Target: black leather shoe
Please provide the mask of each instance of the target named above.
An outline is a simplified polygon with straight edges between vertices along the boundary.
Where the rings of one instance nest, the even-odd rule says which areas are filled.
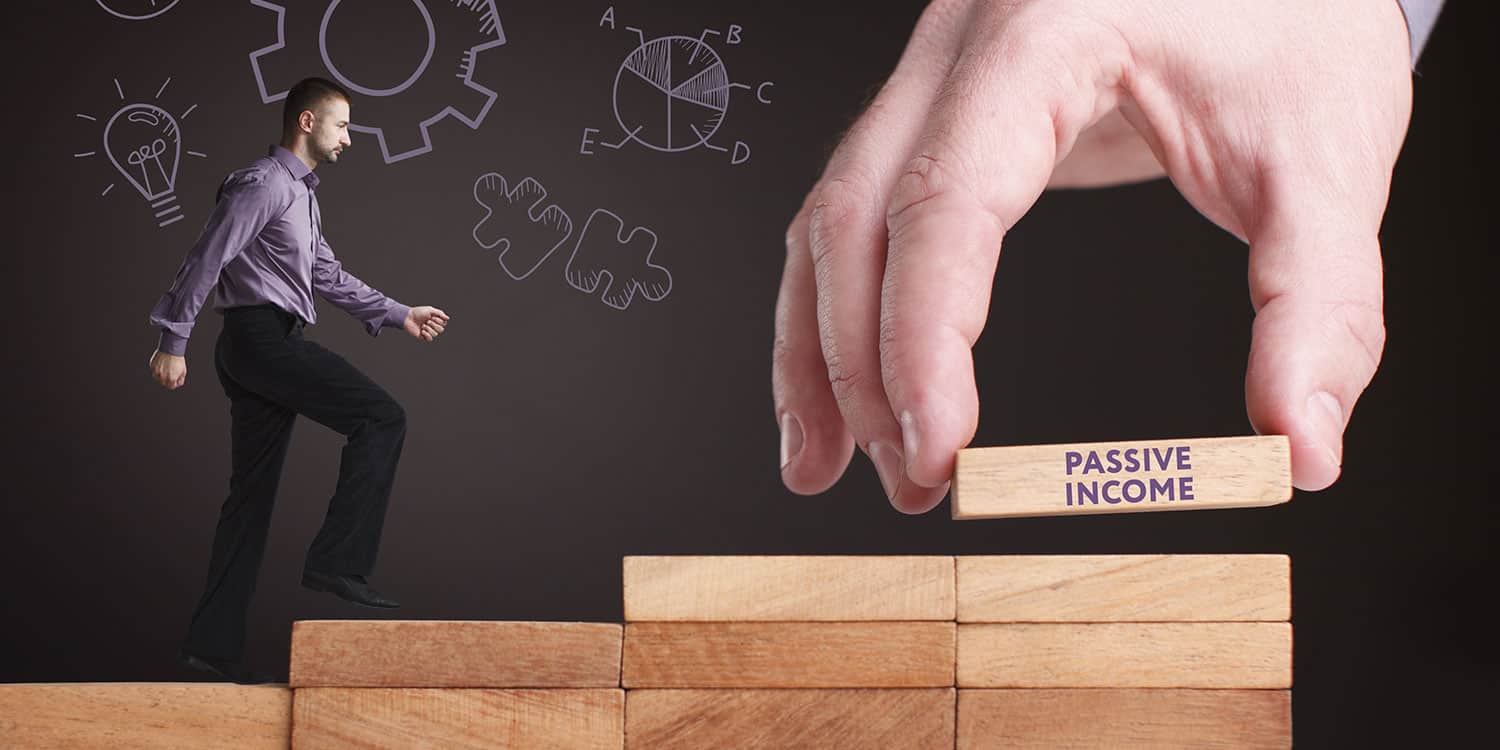
[[[347,601],[364,606],[378,608],[396,608],[400,606],[398,602],[384,596],[370,586],[362,576],[354,575],[336,575],[304,570],[301,584],[310,590],[330,592]]]
[[[178,657],[185,664],[193,668],[239,684],[250,685],[273,683],[278,682],[273,677],[250,670],[235,662],[226,661],[196,654],[184,648],[179,650]]]

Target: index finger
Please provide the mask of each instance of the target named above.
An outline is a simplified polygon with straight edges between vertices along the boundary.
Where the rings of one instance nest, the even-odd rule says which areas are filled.
[[[1099,73],[1085,66],[1108,63],[1110,46],[1085,34],[1061,17],[998,6],[977,16],[967,54],[957,63],[915,152],[892,193],[888,215],[889,249],[881,297],[882,376],[893,414],[900,423],[908,478],[922,486],[935,487],[953,477],[955,453],[974,438],[979,406],[971,350],[986,322],[993,280],[1003,238],[1045,189],[1054,165],[1095,112],[1112,110],[1111,93],[1096,88]]]

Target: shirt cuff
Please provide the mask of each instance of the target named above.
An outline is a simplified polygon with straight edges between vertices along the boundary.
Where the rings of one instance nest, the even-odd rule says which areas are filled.
[[[385,327],[403,327],[410,311],[410,307],[398,302],[393,302],[381,324]]]
[[[187,339],[163,329],[160,334],[159,340],[157,348],[160,352],[177,356],[185,356],[185,352],[187,343]]]

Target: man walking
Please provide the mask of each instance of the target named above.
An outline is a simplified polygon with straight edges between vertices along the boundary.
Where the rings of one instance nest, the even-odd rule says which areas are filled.
[[[301,584],[365,606],[392,608],[400,605],[372,588],[366,579],[373,569],[387,505],[406,430],[405,412],[392,396],[340,356],[303,337],[304,325],[315,323],[314,292],[362,322],[372,337],[385,326],[398,327],[426,342],[441,335],[450,317],[436,307],[405,307],[343,270],[324,237],[315,191],[319,178],[312,172],[320,162],[333,163],[349,145],[350,95],[334,82],[311,77],[295,85],[286,96],[281,142],[264,158],[230,174],[220,186],[215,210],[148,320],[162,331],[149,365],[154,378],[170,390],[186,384],[186,342],[210,289],[225,320],[213,354],[217,376],[231,403],[232,474],[228,496],[220,511],[205,588],[178,656],[189,665],[244,684],[272,681],[241,666],[247,611],[254,592],[282,467],[296,416],[303,415],[346,436],[337,484],[323,524],[308,550]]]

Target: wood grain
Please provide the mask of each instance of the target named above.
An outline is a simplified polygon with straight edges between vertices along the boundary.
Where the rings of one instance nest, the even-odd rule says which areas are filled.
[[[959,450],[952,488],[952,515],[957,519],[1258,507],[1283,503],[1292,497],[1289,442],[1284,435],[973,448]],[[1117,451],[1118,464],[1110,463],[1111,451]],[[1090,455],[1098,456],[1098,465],[1087,460]],[[1085,496],[1079,482],[1093,494]],[[1130,468],[1131,455],[1135,460],[1135,469]]]
[[[744,690],[630,690],[626,696],[626,748],[630,750],[757,750],[862,750],[952,750],[955,740],[956,692],[951,688],[926,689]]]
[[[1291,614],[1291,584],[1290,557],[1283,555],[1017,555],[957,557],[958,622],[1115,622],[1226,621],[1287,621]]]
[[[438,750],[567,748],[571,750],[620,750],[623,746],[624,722],[624,697],[621,689],[545,689],[537,690],[396,688],[299,688],[295,692],[292,750],[363,749],[417,750],[423,748]]]
[[[1097,748],[1151,748],[1159,750],[1282,750],[1292,746],[1291,694],[1284,690],[1078,689],[1036,689],[1028,690],[960,690],[958,695],[957,750],[993,750],[1020,748],[1068,750],[1093,750]]]
[[[507,688],[618,687],[622,629],[619,624],[545,622],[316,620],[294,622],[292,632],[290,679],[291,687],[438,687]]]
[[[954,562],[952,557],[796,556],[733,556],[711,557],[684,556],[680,557],[625,557],[623,566],[624,612],[626,621],[953,621],[955,614]]]
[[[221,748],[237,750],[286,749],[290,738],[293,692],[284,685],[245,686],[223,683],[139,683],[20,683],[0,685],[0,747],[40,750],[105,747],[111,750],[192,750]]]
[[[747,688],[946,687],[954,685],[955,622],[870,622],[866,623],[630,623],[626,624],[622,682],[625,688]]]
[[[1275,689],[1292,687],[1292,629],[1289,623],[1244,622],[1240,623],[975,624],[959,625],[957,681],[958,687],[1037,688],[1088,688],[1093,687]]]

